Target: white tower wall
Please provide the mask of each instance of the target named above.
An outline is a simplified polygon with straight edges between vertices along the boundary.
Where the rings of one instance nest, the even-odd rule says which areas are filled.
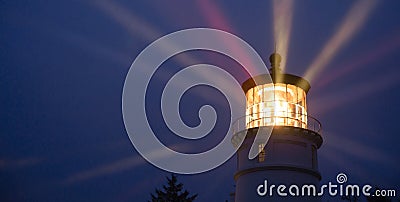
[[[235,202],[279,201],[320,201],[319,197],[285,197],[279,196],[275,188],[271,197],[268,189],[266,196],[261,196],[256,192],[259,185],[264,184],[264,180],[267,180],[269,190],[271,184],[278,186],[282,184],[287,186],[285,193],[289,194],[288,189],[290,185],[297,185],[301,189],[303,184],[312,185],[316,187],[318,193],[319,183],[321,177],[318,171],[317,154],[316,150],[322,145],[322,139],[320,135],[313,131],[301,128],[286,126],[280,127],[275,127],[271,136],[267,144],[264,149],[264,160],[261,162],[258,155],[255,159],[248,159],[249,151],[253,143],[255,134],[259,128],[250,128],[246,136],[241,132],[234,134],[241,137],[246,137],[243,143],[237,153],[237,171],[234,177],[236,181],[236,185]]]

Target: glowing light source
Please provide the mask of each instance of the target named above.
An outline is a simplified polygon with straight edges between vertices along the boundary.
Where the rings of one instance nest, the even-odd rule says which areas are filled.
[[[265,84],[254,87],[248,90],[246,94],[246,127],[251,128],[263,126],[292,126],[296,127],[307,128],[306,94],[304,90],[294,85],[279,83],[268,83],[270,84]]]

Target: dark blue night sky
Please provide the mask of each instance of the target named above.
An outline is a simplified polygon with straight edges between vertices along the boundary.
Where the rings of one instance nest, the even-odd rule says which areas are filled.
[[[169,174],[147,163],[132,146],[124,127],[121,108],[122,92],[125,77],[132,62],[144,48],[159,37],[183,29],[201,27],[215,28],[230,32],[240,37],[253,46],[267,64],[269,55],[274,51],[272,2],[214,1],[75,1],[10,1],[0,0],[0,201],[147,201],[155,188],[160,188]],[[322,182],[333,181],[339,172],[346,172],[350,182],[363,184],[370,183],[379,187],[396,189],[400,192],[399,130],[400,112],[400,24],[400,2],[395,0],[380,1],[374,6],[361,26],[335,53],[332,58],[312,80],[308,100],[309,113],[322,122],[324,143],[318,152]],[[147,95],[147,110],[151,113],[150,122],[163,142],[179,151],[190,152],[204,151],[216,145],[222,138],[229,125],[225,115],[229,113],[229,106],[221,93],[212,88],[204,86],[195,87],[185,94],[181,101],[182,116],[187,125],[196,126],[199,121],[197,114],[199,108],[205,104],[213,104],[219,116],[216,127],[209,136],[196,142],[176,138],[163,122],[160,110],[160,99],[162,88],[173,74],[188,65],[177,62],[177,58],[187,54],[201,62],[217,65],[230,72],[240,83],[249,78],[236,62],[220,54],[201,51],[189,51],[170,59],[162,65],[150,84],[151,93]],[[294,2],[286,72],[302,76],[343,23],[348,12],[358,1],[319,1],[308,0]],[[233,176],[237,161],[233,158],[222,166],[206,173],[194,175],[178,175],[178,179],[190,192],[199,194],[198,201],[226,201],[234,188]],[[361,12],[362,8],[356,8],[353,12]]]

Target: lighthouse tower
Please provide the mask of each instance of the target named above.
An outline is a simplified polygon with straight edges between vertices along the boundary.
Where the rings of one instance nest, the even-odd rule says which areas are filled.
[[[315,192],[318,193],[321,176],[318,170],[317,151],[323,141],[320,133],[321,125],[318,120],[307,114],[306,96],[310,88],[309,82],[298,76],[282,73],[279,67],[281,56],[275,53],[270,56],[271,68],[270,75],[260,75],[249,79],[243,83],[242,87],[246,95],[246,115],[237,121],[237,125],[243,125],[245,128],[239,128],[233,133],[232,142],[234,146],[239,147],[237,153],[237,170],[234,176],[236,183],[235,202],[280,201],[320,201],[319,197],[313,195],[315,194],[311,184],[316,188]],[[253,159],[248,159],[251,146],[259,147],[258,155]],[[258,140],[264,138],[255,138],[258,131],[261,136],[270,137],[267,142]],[[272,126],[272,133],[269,132]]]

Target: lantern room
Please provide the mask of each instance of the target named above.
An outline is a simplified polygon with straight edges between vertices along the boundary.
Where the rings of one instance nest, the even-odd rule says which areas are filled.
[[[243,83],[242,87],[246,96],[246,114],[245,123],[247,129],[265,126],[290,126],[308,129],[308,120],[306,100],[307,93],[310,88],[309,82],[302,78],[294,75],[281,73],[279,66],[282,57],[276,52],[269,57],[271,64],[270,75],[260,75],[249,79]]]

